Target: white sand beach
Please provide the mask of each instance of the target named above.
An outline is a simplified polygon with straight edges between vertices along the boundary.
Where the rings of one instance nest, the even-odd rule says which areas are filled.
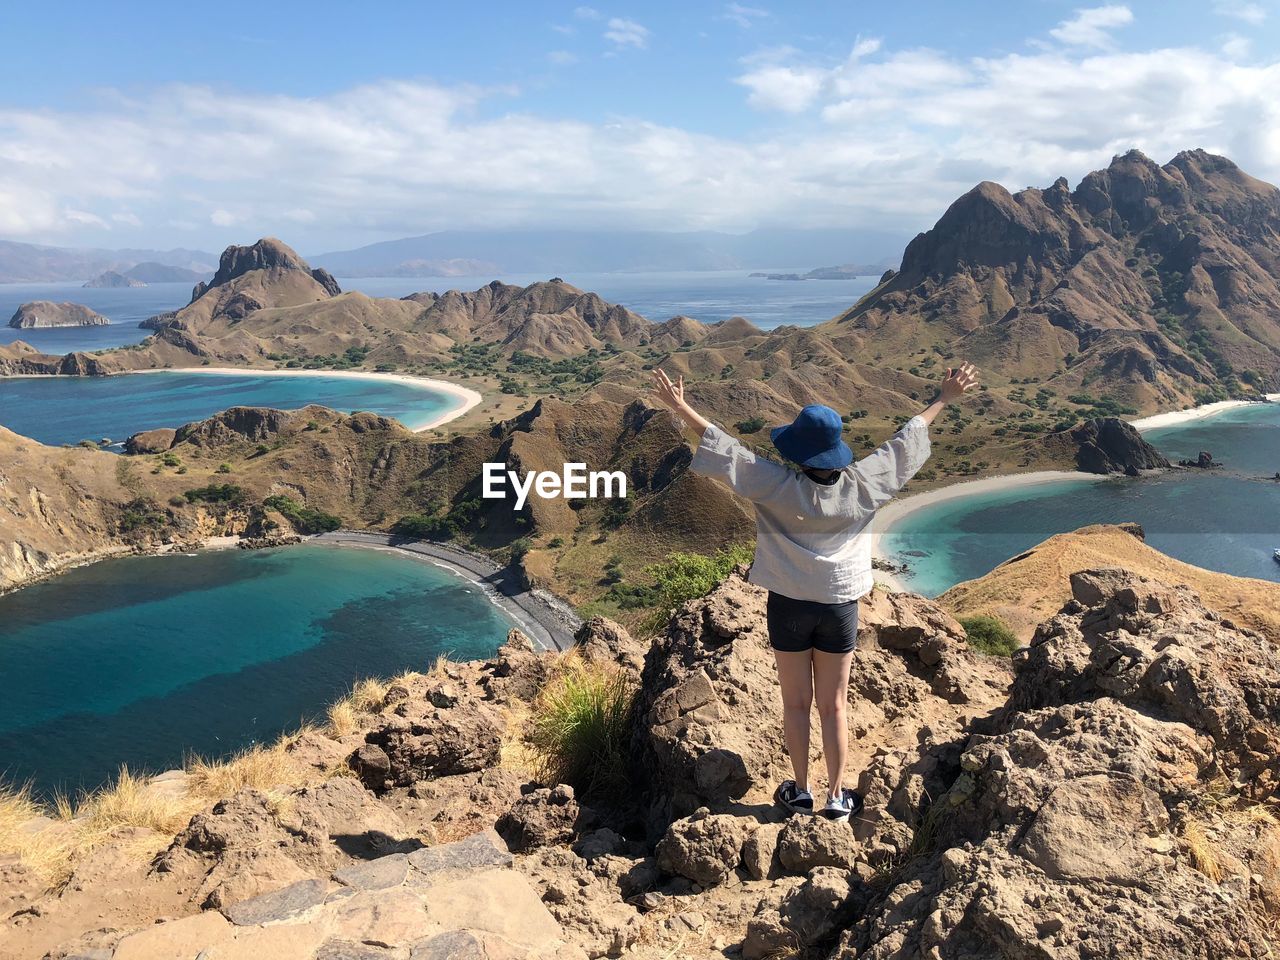
[[[1106,476],[1082,473],[1077,471],[1048,470],[981,478],[961,482],[894,500],[878,510],[872,524],[871,550],[873,558],[888,561],[894,559],[885,548],[883,538],[893,527],[918,510],[955,499],[1064,481],[1095,482],[1106,480]],[[909,589],[896,576],[885,571],[876,571],[876,580],[895,590]]]
[[[461,416],[482,402],[483,398],[478,391],[447,381],[404,374],[346,370],[342,371],[221,367],[197,367],[193,368],[167,368],[150,370],[128,371],[113,376],[155,373],[183,373],[221,375],[253,375],[307,377],[337,377],[375,381],[391,381],[457,398],[461,402],[458,406],[425,423],[412,427],[415,432],[421,432],[438,427]]]
[[[1166,427],[1209,418],[1228,410],[1261,402],[1249,400],[1229,400],[1205,404],[1184,410],[1161,413],[1129,421],[1130,425],[1140,431]],[[1266,394],[1266,400],[1272,402],[1280,402],[1280,393]]]

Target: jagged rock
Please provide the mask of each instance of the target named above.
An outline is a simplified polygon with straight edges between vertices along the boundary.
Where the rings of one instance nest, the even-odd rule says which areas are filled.
[[[1198,452],[1196,459],[1180,459],[1177,463],[1181,466],[1202,469],[1209,469],[1221,467],[1222,463],[1214,460],[1210,452],[1202,450]]]
[[[657,863],[666,872],[679,875],[707,887],[721,883],[738,867],[747,829],[741,818],[725,814],[712,814],[704,808],[690,816],[672,823],[656,848]]]
[[[631,673],[638,675],[642,669],[647,645],[635,640],[623,627],[608,618],[596,616],[586,621],[575,634],[576,648],[585,661],[596,663],[615,665]]]
[[[157,454],[169,450],[173,445],[176,435],[176,430],[171,428],[161,428],[137,433],[129,437],[125,442],[125,450],[127,454],[134,455]]]
[[[742,864],[753,880],[768,879],[774,871],[779,835],[783,828],[783,824],[771,823],[764,823],[748,836],[743,845],[741,855]]]
[[[636,752],[646,770],[648,782],[662,786],[652,792],[650,816],[655,831],[703,806],[722,811],[754,789],[762,800],[771,795],[778,782],[791,774],[782,739],[781,705],[775,665],[765,626],[765,592],[735,573],[706,597],[689,603],[675,615],[666,634],[656,638],[647,656],[637,697]],[[876,591],[859,610],[863,628],[854,658],[849,706],[851,728],[860,736],[882,724],[895,728],[906,722],[959,731],[964,717],[985,711],[1003,700],[1008,667],[969,652],[961,627],[928,600]]]
[[[407,878],[409,871],[409,854],[399,853],[360,862],[341,868],[333,873],[333,880],[345,886],[360,890],[371,890],[382,889],[401,885]]]
[[[848,922],[855,898],[848,871],[829,867],[821,867],[813,870],[803,883],[786,891],[777,903],[766,897],[750,921],[741,947],[744,960],[758,960],[791,952],[799,952],[828,938]]]
[[[952,773],[951,783],[907,834],[934,851],[911,862],[898,883],[844,936],[837,957],[864,960],[933,956],[1073,957],[1103,955],[1150,960],[1186,956],[1211,960],[1266,955],[1267,927],[1259,905],[1275,892],[1265,879],[1280,850],[1274,818],[1263,817],[1264,824],[1196,802],[1214,780],[1241,810],[1276,787],[1275,761],[1280,723],[1280,656],[1259,636],[1222,620],[1184,587],[1169,587],[1123,570],[1081,571],[1072,577],[1073,598],[1014,659],[1016,675],[1006,707],[974,729]],[[1195,830],[1213,834],[1217,869],[1196,870]]]
[[[503,846],[494,831],[484,830],[460,840],[418,850],[408,855],[408,860],[413,869],[412,882],[435,882],[436,875],[449,871],[479,871],[510,866],[512,862],[512,855]]]
[[[379,793],[385,789],[391,776],[391,759],[382,748],[372,743],[364,743],[348,757],[348,765],[355,773],[357,778],[369,789]]]
[[[1137,470],[1167,468],[1171,464],[1158,450],[1146,441],[1132,425],[1115,417],[1091,419],[1070,431],[1076,446],[1076,462],[1078,470],[1097,474],[1124,473],[1130,468]]]
[[[834,821],[818,816],[793,816],[785,823],[777,839],[777,855],[782,866],[793,873],[807,873],[815,867],[837,867],[847,870],[851,868],[857,857],[857,844],[849,821]]]
[[[389,759],[391,781],[404,787],[418,780],[442,777],[481,770],[496,764],[500,756],[503,728],[493,711],[474,701],[467,710],[437,708],[425,699],[421,701],[405,701],[396,707],[397,715],[385,716],[380,725],[366,733],[366,741],[381,748]]]
[[[551,668],[550,660],[540,652],[531,639],[517,629],[513,628],[493,659],[486,664],[486,675],[483,682],[488,699],[511,698],[528,702],[533,700],[546,682]]]
[[[592,819],[592,815],[580,807],[570,786],[562,784],[552,788],[537,788],[526,793],[497,821],[496,830],[512,851],[522,853],[544,846],[571,841]]]

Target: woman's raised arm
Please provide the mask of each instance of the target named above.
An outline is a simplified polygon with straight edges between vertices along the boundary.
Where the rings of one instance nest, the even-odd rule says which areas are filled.
[[[658,367],[652,373],[656,397],[664,405],[671,409],[699,439],[711,425],[710,422],[697,413],[684,399],[683,375],[679,375],[677,381],[673,383],[664,371]]]

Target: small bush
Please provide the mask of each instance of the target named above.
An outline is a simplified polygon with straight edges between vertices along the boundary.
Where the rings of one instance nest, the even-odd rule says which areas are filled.
[[[532,540],[528,537],[521,537],[514,541],[510,547],[510,558],[512,563],[517,563],[532,549],[533,545]]]
[[[208,503],[224,503],[235,506],[243,504],[247,498],[247,492],[237,484],[211,484],[206,486],[189,490],[183,494],[189,503],[201,502]]]
[[[1015,650],[1019,649],[1021,645],[1009,627],[996,616],[982,614],[963,618],[959,621],[966,631],[970,647],[981,652],[1001,656],[1010,656]]]
[[[230,464],[225,462],[220,464],[216,470],[216,473],[221,474],[228,474],[232,472],[232,468]]]
[[[265,498],[263,502],[265,507],[276,510],[288,519],[299,533],[306,534],[321,533],[339,529],[342,524],[341,518],[304,505],[286,495],[273,495]]]
[[[546,784],[567,783],[587,801],[609,802],[624,798],[631,784],[629,748],[634,687],[627,675],[617,669],[584,664],[577,656],[568,655],[557,674],[546,685],[534,705],[529,741],[539,761],[539,776]]]
[[[762,429],[766,424],[765,418],[756,416],[740,421],[735,424],[736,429],[741,433],[748,434],[755,433]]]

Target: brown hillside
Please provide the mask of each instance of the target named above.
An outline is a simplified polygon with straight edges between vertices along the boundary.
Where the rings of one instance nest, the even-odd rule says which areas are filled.
[[[1006,622],[1023,641],[1028,640],[1037,625],[1058,610],[1071,596],[1070,575],[1083,570],[1112,566],[1156,580],[1186,585],[1201,596],[1206,605],[1232,620],[1280,642],[1280,584],[1217,573],[1187,564],[1157,551],[1143,542],[1141,528],[1136,525],[1091,525],[1069,533],[1056,535],[1018,556],[1007,560],[983,577],[956,585],[938,598],[938,602],[957,618],[989,613]]]

